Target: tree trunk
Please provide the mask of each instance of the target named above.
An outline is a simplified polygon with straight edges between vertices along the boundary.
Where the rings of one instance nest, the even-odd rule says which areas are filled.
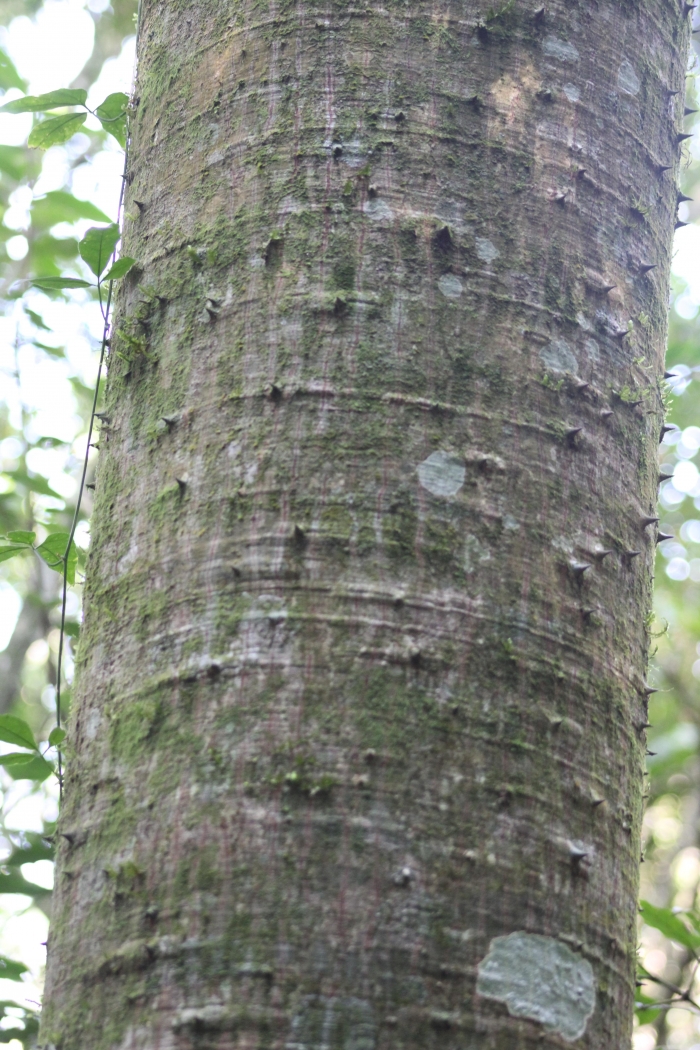
[[[125,246],[140,268],[120,299],[112,348],[64,808],[42,1040],[62,1050],[278,1048],[282,1050],[504,1050],[570,1043],[603,1050],[629,1046],[634,993],[636,900],[645,745],[647,648],[669,271],[689,21],[676,0],[547,1],[423,0],[143,0]]]

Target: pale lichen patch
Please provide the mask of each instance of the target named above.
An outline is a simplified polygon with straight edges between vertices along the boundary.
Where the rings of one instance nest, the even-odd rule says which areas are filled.
[[[641,83],[634,69],[629,61],[624,60],[621,65],[618,74],[617,83],[619,88],[623,93],[631,95],[637,95],[641,89]]]
[[[477,237],[476,240],[476,251],[478,256],[484,261],[490,264],[501,254],[490,239]]]
[[[448,498],[454,496],[461,489],[464,484],[466,473],[463,461],[458,457],[445,451],[439,450],[427,457],[418,467],[418,475],[420,484],[432,494],[439,497]]]
[[[556,339],[540,350],[540,358],[548,370],[559,372],[568,372],[576,375],[578,371],[578,363],[576,357],[568,343],[563,339]]]
[[[554,938],[518,931],[506,936],[496,937],[491,941],[488,954],[478,966],[477,994],[505,1003],[511,1016],[532,1019],[542,1024],[546,1030],[559,1033],[566,1041],[572,1042],[583,1035],[596,1003],[594,972],[589,962]]]
[[[544,53],[562,61],[575,62],[579,61],[579,52],[573,44],[562,40],[553,35],[549,35],[545,39],[542,45]]]
[[[457,277],[451,274],[444,274],[438,281],[438,287],[442,294],[448,298],[460,298],[464,287]]]
[[[382,200],[378,198],[371,198],[365,204],[363,210],[369,217],[376,221],[390,220],[394,218],[394,214],[391,208]]]

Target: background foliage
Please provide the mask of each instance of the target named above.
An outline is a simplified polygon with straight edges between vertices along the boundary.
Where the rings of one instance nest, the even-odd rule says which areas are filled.
[[[30,286],[27,279],[73,277],[77,284],[92,277],[78,250],[88,227],[115,221],[123,158],[118,145],[95,116],[77,120],[71,108],[47,117],[74,121],[46,152],[5,142],[10,120],[23,121],[20,140],[45,138],[44,114],[0,118],[0,534],[35,533],[34,546],[55,544],[70,529],[85,448],[102,328],[97,292],[90,288],[62,291]],[[635,1050],[700,1048],[700,654],[700,384],[700,144],[691,143],[683,173],[682,192],[699,200],[681,204],[681,218],[692,224],[678,232],[668,356],[669,417],[679,428],[667,434],[661,447],[661,469],[670,475],[660,488],[661,531],[675,535],[659,546],[656,573],[656,650],[649,679],[659,690],[650,701],[649,792],[644,829],[638,1025]],[[0,954],[0,1042],[35,1047],[47,916],[49,909],[57,782],[47,765],[56,759],[54,728],[61,577],[32,552],[2,561],[2,546],[20,542],[11,537],[0,544]],[[4,0],[0,13],[0,104],[37,90],[20,75],[22,46],[32,48],[32,27],[79,12],[86,33],[86,11],[94,26],[94,43],[67,81],[42,84],[40,91],[64,88],[85,92],[92,110],[111,92],[128,90],[137,0],[10,0]],[[90,489],[84,495],[77,533],[78,555],[75,582],[68,597],[66,672],[72,674],[70,644],[79,637],[81,578],[89,535]],[[13,717],[26,722],[39,742],[40,758],[27,738],[22,761],[8,757],[18,746],[11,734]],[[55,57],[49,42],[45,65]],[[87,482],[95,462],[92,450]]]

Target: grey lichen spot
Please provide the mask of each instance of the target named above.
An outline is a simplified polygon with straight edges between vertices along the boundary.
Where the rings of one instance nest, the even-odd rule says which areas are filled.
[[[543,363],[549,371],[560,372],[568,372],[572,374],[577,374],[578,368],[578,362],[569,344],[563,339],[556,339],[540,350],[540,356]]]
[[[554,35],[550,35],[545,38],[542,46],[545,53],[550,56],[558,59],[562,61],[575,62],[579,61],[579,52],[573,44],[561,40]]]
[[[619,70],[617,81],[619,89],[623,92],[630,95],[637,95],[641,88],[641,83],[634,69],[628,60],[622,62]]]
[[[476,251],[478,256],[484,261],[490,264],[500,255],[499,251],[489,239],[476,237]]]
[[[457,298],[462,295],[463,286],[459,279],[453,275],[449,274],[445,274],[438,280],[438,289],[448,298]]]
[[[363,210],[370,218],[376,221],[390,220],[394,218],[394,213],[385,201],[375,197],[368,200],[365,204]]]
[[[503,524],[504,528],[508,530],[515,531],[519,530],[520,526],[519,522],[510,514],[505,514],[503,520]]]
[[[478,966],[477,994],[505,1003],[511,1016],[527,1018],[540,1022],[546,1030],[558,1033],[567,1041],[572,1042],[584,1034],[588,1020],[594,1011],[596,1001],[594,972],[589,962],[554,938],[519,931],[509,935],[495,938],[491,941],[488,954]]]
[[[580,101],[580,90],[575,84],[568,83],[563,86],[564,93],[569,101],[573,103]]]
[[[461,489],[464,483],[466,473],[463,461],[458,457],[445,451],[439,450],[427,457],[418,467],[418,475],[420,484],[432,494],[439,497],[452,497]]]

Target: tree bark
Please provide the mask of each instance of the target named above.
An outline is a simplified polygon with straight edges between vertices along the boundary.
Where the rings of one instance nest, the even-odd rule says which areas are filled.
[[[213,1047],[355,1050],[629,1046],[634,993],[636,900],[644,768],[648,631],[667,304],[688,37],[688,16],[675,0],[486,3],[479,0],[315,0],[143,0],[124,248],[140,268],[121,294],[112,346],[66,786],[42,1040],[62,1050]]]

